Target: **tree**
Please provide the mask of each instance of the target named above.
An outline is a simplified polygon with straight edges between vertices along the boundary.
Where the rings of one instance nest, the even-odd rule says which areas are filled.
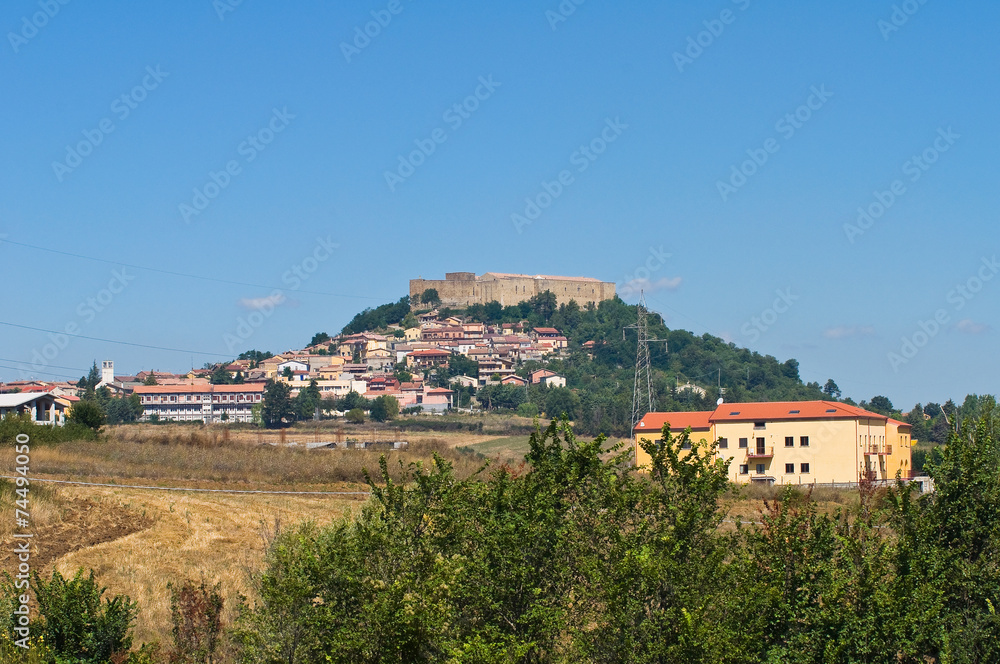
[[[366,409],[369,407],[368,400],[355,391],[353,390],[340,399],[339,410],[348,411],[355,409]]]
[[[381,395],[372,401],[370,409],[370,416],[373,421],[380,422],[392,421],[399,414],[399,404],[396,398],[390,395]]]
[[[359,408],[354,408],[346,413],[345,418],[348,422],[355,424],[363,424],[365,420],[365,416],[363,411]]]
[[[321,404],[322,395],[315,379],[311,379],[308,386],[300,390],[295,399],[294,407],[298,418],[302,420],[311,419],[316,416],[317,410]]]
[[[889,416],[893,414],[894,410],[892,403],[886,396],[878,395],[873,397],[867,407],[871,410],[880,414]]]
[[[96,401],[82,400],[72,406],[68,419],[72,422],[80,424],[96,431],[106,423],[106,416],[104,412]]]
[[[553,418],[566,417],[570,419],[576,419],[580,406],[580,401],[578,396],[571,389],[564,387],[555,387],[547,391],[545,398],[545,411],[548,416]]]
[[[234,382],[233,377],[226,368],[226,366],[224,363],[217,365],[211,375],[209,380],[211,384],[233,384]]]
[[[420,303],[427,304],[433,306],[438,306],[441,302],[437,289],[431,288],[424,290],[420,296]]]
[[[287,383],[270,380],[265,387],[261,416],[267,428],[279,428],[295,422],[295,410],[290,395],[290,387]]]
[[[158,384],[155,377],[154,373],[151,371],[146,377],[143,384],[146,386],[154,386]]]
[[[111,399],[105,409],[106,411],[107,423],[111,425],[136,422],[143,414],[144,408],[138,395],[133,394],[126,398],[121,398]]]
[[[837,385],[832,378],[827,380],[822,389],[823,393],[835,400],[840,398],[841,394],[841,390]]]
[[[318,332],[314,334],[308,345],[310,347],[329,341],[331,339],[330,335],[325,332]]]

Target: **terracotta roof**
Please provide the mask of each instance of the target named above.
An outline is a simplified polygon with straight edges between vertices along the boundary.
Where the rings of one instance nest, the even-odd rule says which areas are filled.
[[[453,394],[455,391],[448,389],[438,387],[440,388],[434,388],[427,390],[426,394]]]
[[[540,334],[559,334],[559,330],[555,328],[547,327],[534,327],[533,331]]]
[[[420,350],[412,351],[409,355],[409,357],[431,357],[450,356],[451,353],[441,350],[429,349],[424,350]]]
[[[913,427],[910,423],[902,421],[897,420],[892,418],[888,418],[888,422],[894,424],[898,426]]]
[[[886,421],[886,416],[843,403],[823,401],[724,403],[715,410],[711,417],[711,421],[759,421],[815,419],[846,419],[865,418]]]
[[[659,432],[665,423],[669,422],[671,431],[682,431],[689,426],[694,430],[709,430],[711,425],[710,420],[713,411],[697,411],[695,412],[661,412],[647,413],[635,427],[634,432],[646,431]]]

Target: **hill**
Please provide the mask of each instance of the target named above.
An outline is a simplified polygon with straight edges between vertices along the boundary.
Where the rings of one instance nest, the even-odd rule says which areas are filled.
[[[533,326],[557,327],[568,338],[568,348],[558,357],[545,362],[527,362],[517,373],[524,375],[537,368],[547,368],[565,376],[573,396],[561,395],[560,406],[576,417],[578,429],[586,433],[626,434],[629,428],[637,341],[635,333],[622,330],[636,321],[638,308],[617,298],[582,308],[573,302],[555,307],[555,298],[548,292],[516,305],[504,307],[497,302],[471,306],[463,310],[440,310],[440,316],[459,315],[470,321],[494,324],[526,320]],[[649,337],[668,340],[650,345],[656,407],[667,410],[698,410],[714,408],[721,387],[727,402],[828,399],[817,383],[803,384],[795,358],[782,362],[708,334],[697,336],[683,329],[670,329],[649,317]],[[409,297],[396,302],[360,312],[343,330],[346,334],[401,324],[410,312]],[[552,395],[529,395],[530,401],[544,407]],[[593,341],[591,348],[583,344]]]

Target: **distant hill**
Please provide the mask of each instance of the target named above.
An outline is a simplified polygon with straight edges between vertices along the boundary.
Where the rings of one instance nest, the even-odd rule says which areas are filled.
[[[543,363],[528,362],[521,373],[544,366],[565,376],[568,388],[574,390],[579,398],[576,427],[586,433],[627,434],[629,428],[637,342],[634,330],[623,334],[623,328],[636,322],[637,306],[627,304],[618,298],[585,308],[569,304],[556,307],[554,296],[544,293],[525,302],[505,307],[496,302],[471,306],[464,310],[441,310],[441,316],[459,314],[473,321],[491,324],[527,320],[534,326],[556,327],[569,339],[569,346],[562,356]],[[726,402],[829,399],[817,383],[804,384],[800,378],[798,362],[794,359],[784,361],[743,348],[708,334],[699,337],[685,330],[667,328],[650,317],[649,335],[667,341],[650,345],[656,406],[658,410],[713,410],[718,397],[720,380]],[[405,297],[397,302],[361,312],[344,328],[343,333],[355,333],[401,323],[410,312],[409,298]],[[689,382],[697,389],[675,390]],[[584,348],[583,343],[594,341],[593,348]]]

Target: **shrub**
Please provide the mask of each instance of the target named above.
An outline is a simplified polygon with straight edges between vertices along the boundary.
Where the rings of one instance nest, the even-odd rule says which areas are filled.
[[[70,411],[69,420],[87,427],[95,431],[105,424],[106,420],[105,413],[97,402],[83,400],[74,405]]]
[[[348,422],[356,424],[362,424],[365,420],[365,416],[363,411],[359,408],[354,408],[346,413],[345,418]]]
[[[538,416],[539,412],[537,405],[530,403],[521,403],[516,410],[517,414],[522,417],[533,418]]]
[[[197,586],[193,580],[185,580],[179,587],[168,583],[168,588],[171,594],[171,619],[173,624],[172,633],[174,641],[174,651],[171,658],[174,662],[192,663],[197,662],[212,663],[218,646],[222,627],[221,615],[223,607],[223,600],[219,591],[220,583],[211,588],[207,587],[204,580]]]
[[[93,569],[86,578],[81,567],[71,579],[66,579],[57,571],[53,571],[51,580],[45,581],[35,572],[33,585],[43,623],[41,631],[45,641],[57,656],[76,662],[106,663],[115,655],[126,653],[132,645],[132,626],[138,612],[138,605],[126,595],[117,595],[102,602],[101,597],[106,589],[99,587],[94,578]]]

